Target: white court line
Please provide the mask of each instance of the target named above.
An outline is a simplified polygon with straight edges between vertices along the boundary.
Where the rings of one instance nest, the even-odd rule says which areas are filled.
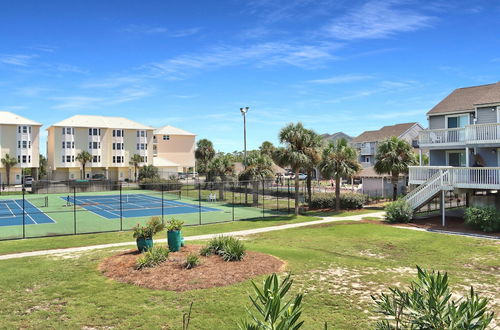
[[[4,203],[4,204],[7,208],[11,214],[10,218],[11,217],[16,217],[16,216],[9,206],[7,202]],[[7,216],[5,217],[1,217],[4,218],[8,218]]]
[[[24,213],[35,223],[33,224],[38,224],[30,214],[24,210],[23,213],[24,215]],[[22,211],[23,209],[21,205],[19,205],[19,204],[15,199],[14,201],[18,206]],[[30,203],[30,204],[34,206],[34,205]]]

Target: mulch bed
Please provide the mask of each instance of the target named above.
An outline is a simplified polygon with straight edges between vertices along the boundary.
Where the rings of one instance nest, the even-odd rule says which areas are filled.
[[[179,252],[170,253],[167,261],[155,267],[138,270],[134,269],[136,259],[141,255],[135,250],[131,250],[106,258],[99,266],[99,270],[106,276],[118,281],[152,289],[175,291],[181,291],[226,286],[241,282],[256,276],[282,271],[285,265],[283,261],[271,255],[256,252],[248,251],[243,260],[235,262],[225,262],[218,256],[200,257],[201,265],[189,270],[183,266],[187,256],[192,253],[198,253],[201,247],[197,245],[184,246]]]

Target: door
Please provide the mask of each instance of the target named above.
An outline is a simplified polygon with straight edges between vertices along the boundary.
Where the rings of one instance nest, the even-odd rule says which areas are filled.
[[[465,115],[451,116],[447,117],[447,122],[446,122],[448,130],[449,129],[460,128],[464,128],[465,126],[469,124],[469,115],[467,114]],[[463,130],[454,130],[447,132],[447,142],[459,142],[464,141],[465,135],[465,131]]]
[[[447,166],[460,167],[464,167],[466,166],[466,162],[465,151],[451,151],[447,152]]]

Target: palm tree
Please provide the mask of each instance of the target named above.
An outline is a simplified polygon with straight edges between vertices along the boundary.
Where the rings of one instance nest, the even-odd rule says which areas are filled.
[[[330,142],[323,151],[322,159],[319,166],[322,175],[329,179],[334,177],[335,183],[336,211],[340,209],[340,184],[342,178],[352,176],[360,170],[361,170],[361,166],[358,161],[357,151],[349,145],[347,139],[341,139],[334,142]]]
[[[299,175],[300,169],[308,166],[312,149],[308,146],[309,138],[309,132],[300,122],[296,124],[291,123],[281,129],[279,136],[280,143],[285,144],[285,148],[278,148],[275,154],[275,158],[278,164],[290,166],[295,174],[295,215],[299,215]]]
[[[6,154],[4,158],[1,159],[1,162],[4,166],[6,170],[7,184],[8,185],[10,185],[10,174],[11,168],[15,166],[18,162],[16,158],[12,157],[8,154]]]
[[[144,162],[143,161],[143,157],[137,154],[134,154],[131,158],[129,164],[134,166],[134,177],[136,182],[137,182],[138,176],[138,170],[140,163]]]
[[[417,160],[410,144],[406,141],[395,137],[391,137],[383,141],[378,145],[376,155],[376,162],[374,166],[375,171],[379,174],[390,174],[391,178],[391,182],[393,185],[393,200],[396,200],[397,196],[397,188],[400,174],[407,174],[409,166],[417,164]]]
[[[140,168],[139,172],[138,177],[139,180],[148,179],[158,179],[159,177],[159,173],[158,168],[152,165],[144,165],[144,166]]]
[[[195,151],[195,156],[198,166],[197,170],[199,173],[206,174],[208,169],[208,165],[213,158],[214,158],[216,153],[213,144],[210,140],[206,139],[202,139],[197,142],[197,147]]]
[[[272,157],[274,152],[275,152],[276,148],[272,143],[268,141],[264,141],[259,148],[259,151],[263,154],[268,155],[266,156]]]
[[[312,174],[315,169],[319,164],[321,160],[321,151],[324,144],[322,137],[311,130],[307,130],[307,145],[309,149],[308,156],[308,161],[305,167],[307,176],[306,181],[307,190],[308,196],[308,204],[312,203],[311,202],[312,194]]]
[[[47,158],[40,154],[39,157],[39,164],[38,175],[38,179],[40,179],[46,176],[47,174],[47,170],[48,162]]]
[[[253,200],[252,205],[257,206],[258,202],[259,182],[264,180],[269,179],[274,177],[273,166],[273,162],[270,156],[262,153],[254,152],[247,156],[247,165],[244,171],[240,173],[240,180],[252,180],[252,186]]]
[[[208,172],[212,178],[219,177],[220,181],[219,188],[219,199],[224,201],[224,190],[225,184],[229,176],[232,176],[234,172],[234,163],[230,154],[226,154],[224,155],[220,155],[215,158],[209,163],[208,168]]]
[[[89,152],[85,151],[81,151],[76,157],[76,160],[80,162],[82,166],[82,179],[85,179],[85,172],[86,164],[92,160],[92,156]]]

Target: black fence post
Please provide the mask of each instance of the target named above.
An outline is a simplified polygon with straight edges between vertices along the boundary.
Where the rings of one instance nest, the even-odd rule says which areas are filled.
[[[161,214],[162,224],[164,224],[164,187],[162,184],[161,189]]]
[[[276,211],[279,212],[279,182],[277,182],[276,185]]]
[[[123,231],[123,215],[122,198],[122,184],[120,181],[119,185],[120,201],[120,231]]]
[[[235,182],[232,182],[232,221],[236,220],[235,219]]]
[[[202,220],[201,203],[201,182],[198,187],[198,191],[199,207],[199,223],[200,225],[202,224]]]
[[[77,232],[77,226],[76,209],[76,186],[74,186],[73,189],[73,208],[74,226],[74,233],[76,236]]]
[[[263,179],[262,181],[262,210],[262,216],[264,219],[265,215],[265,199],[264,197],[265,193],[264,189],[265,185],[265,181]]]
[[[23,186],[22,191],[22,204],[23,214],[22,221],[23,221],[22,225],[23,229],[23,239],[26,238],[25,231],[25,190]]]
[[[288,189],[287,187],[288,191],[287,196],[288,208],[287,212],[289,215],[290,211],[290,180],[288,177],[287,181]]]

